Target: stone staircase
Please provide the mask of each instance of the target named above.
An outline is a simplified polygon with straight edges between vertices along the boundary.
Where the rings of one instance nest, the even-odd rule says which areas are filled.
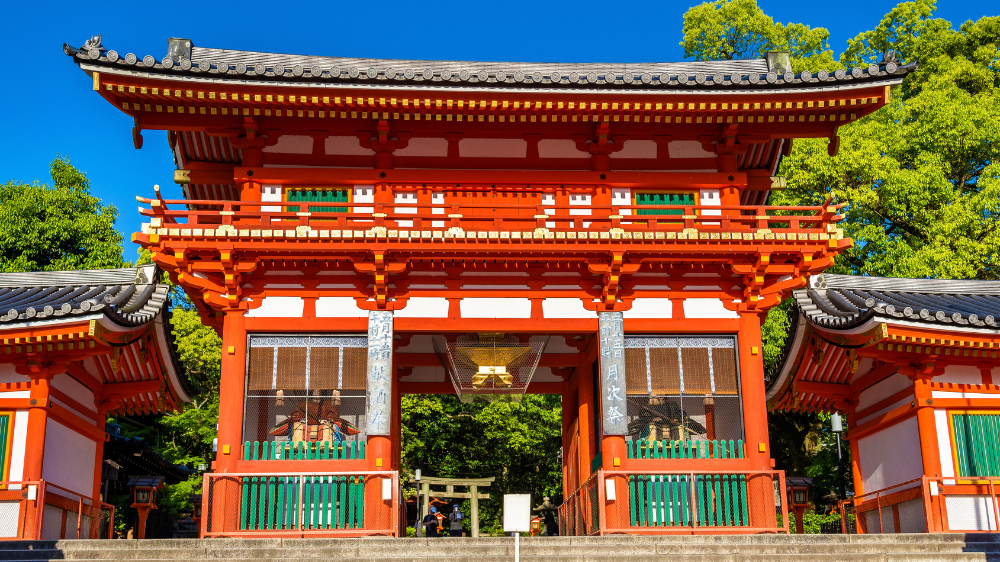
[[[913,534],[907,535],[796,535],[547,537],[523,538],[520,544],[520,556],[526,562],[541,560],[557,562],[678,562],[807,561],[811,562],[1000,561],[1000,535],[986,534]],[[0,542],[0,560],[32,562],[51,560],[192,562],[201,560],[299,562],[304,559],[340,559],[379,562],[510,562],[514,554],[513,539],[508,537],[483,537],[476,539],[469,538],[407,539],[379,538],[346,539],[179,539],[145,540],[22,541]]]

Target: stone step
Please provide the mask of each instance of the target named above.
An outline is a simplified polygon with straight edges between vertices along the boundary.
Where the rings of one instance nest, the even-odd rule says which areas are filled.
[[[840,553],[822,554],[768,554],[752,553],[671,555],[648,555],[631,558],[631,562],[893,562],[1000,562],[1000,555],[989,555],[977,552],[956,552],[940,553],[912,552],[910,553],[844,554]],[[590,555],[582,556],[532,556],[522,555],[521,559],[525,562],[605,562],[607,557]],[[352,559],[362,562],[427,562],[427,557],[415,557],[401,556],[389,558],[369,555],[363,555]],[[513,556],[492,556],[484,557],[451,555],[448,562],[512,562]],[[148,558],[148,562],[188,562],[186,558]],[[259,558],[233,558],[230,562],[260,562]],[[301,558],[274,558],[268,562],[295,562]],[[108,557],[99,559],[93,559],[92,562],[112,562],[121,558]],[[38,562],[34,560],[15,558],[7,558],[8,562]],[[52,558],[47,560],[57,561],[62,558]]]
[[[396,557],[449,557],[457,555],[471,557],[511,556],[515,550],[509,538],[505,544],[480,545],[475,543],[451,545],[418,544],[414,541],[403,540],[380,544],[362,545],[339,544],[324,548],[257,548],[208,546],[196,548],[54,549],[8,550],[0,542],[0,560],[12,558],[39,560],[58,558],[70,560],[92,560],[108,558],[123,560],[144,560],[170,558],[193,560],[220,559],[244,559],[271,560],[279,558],[311,559],[316,558],[353,558],[365,556]],[[669,544],[570,545],[530,543],[521,545],[520,552],[526,556],[602,556],[606,558],[639,557],[654,555],[738,554],[750,550],[756,554],[877,554],[919,552],[952,553],[971,552],[1000,553],[1000,543],[975,543],[943,542],[927,543],[866,541],[861,543],[774,543],[753,545],[729,544],[703,544],[691,543]]]

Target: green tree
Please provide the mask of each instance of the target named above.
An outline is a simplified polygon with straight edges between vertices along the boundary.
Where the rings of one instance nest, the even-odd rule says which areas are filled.
[[[51,271],[124,267],[128,265],[122,258],[122,235],[114,228],[118,212],[114,205],[106,205],[90,193],[90,182],[86,175],[70,164],[69,158],[57,156],[49,166],[53,185],[10,181],[0,186],[0,272]]]
[[[680,44],[684,49],[685,56],[701,60],[728,60],[764,58],[768,51],[789,51],[793,68],[797,72],[804,70],[814,71],[823,68],[831,70],[839,67],[829,46],[829,31],[824,28],[812,28],[806,24],[792,23],[786,24],[776,23],[758,7],[756,0],[717,0],[689,8],[684,14],[683,39]]]
[[[461,403],[456,396],[428,395],[403,395],[402,400],[402,470],[405,475],[420,467],[424,475],[444,477],[497,477],[494,483],[487,491],[492,498],[480,502],[480,526],[484,533],[499,531],[502,496],[506,493],[531,493],[534,501],[540,503],[543,496],[561,496],[562,470],[560,455],[562,426],[561,397],[556,395],[525,395],[520,403],[504,399],[487,402]],[[467,500],[461,509],[468,515],[469,508]]]

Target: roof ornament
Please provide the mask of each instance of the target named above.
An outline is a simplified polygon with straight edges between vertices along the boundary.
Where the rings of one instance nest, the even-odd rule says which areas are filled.
[[[79,50],[79,52],[85,53],[90,59],[98,59],[104,51],[108,50],[103,47],[101,40],[103,35],[98,34],[87,40]],[[64,51],[68,51],[67,46],[64,44]]]
[[[827,283],[825,278],[823,274],[820,274],[812,277],[812,287],[815,289],[827,289]]]
[[[896,51],[892,49],[884,51],[882,58],[882,64],[895,63],[899,63]]]
[[[776,74],[777,75],[783,75],[788,72],[792,72],[792,66],[790,60],[790,53],[787,51],[769,51],[766,56],[768,71]]]
[[[175,63],[184,60],[190,60],[193,44],[190,39],[180,38],[168,38],[168,48],[167,57],[174,61]]]

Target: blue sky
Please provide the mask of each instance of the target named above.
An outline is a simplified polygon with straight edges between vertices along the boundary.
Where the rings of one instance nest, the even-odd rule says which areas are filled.
[[[134,195],[152,195],[152,184],[160,184],[169,198],[181,197],[172,179],[172,161],[163,132],[144,131],[144,149],[136,151],[131,144],[131,120],[91,91],[89,79],[60,51],[63,41],[78,46],[93,34],[102,33],[106,48],[163,58],[168,37],[187,37],[199,46],[305,54],[391,58],[580,62],[683,61],[680,42],[683,12],[697,1],[552,2],[515,0],[488,2],[262,2],[247,0],[239,2],[125,3],[13,2],[4,8],[0,28],[8,46],[0,87],[3,133],[0,137],[0,181],[49,182],[48,165],[57,154],[66,155],[91,178],[94,194],[119,208],[118,226],[127,241],[140,222]],[[766,13],[781,22],[798,22],[829,29],[835,54],[845,49],[847,39],[874,26],[897,3],[890,0],[841,0],[837,2],[757,0]],[[957,25],[969,19],[1000,14],[1000,0],[947,0],[939,2],[937,15]],[[136,246],[126,241],[125,259],[135,259]]]

